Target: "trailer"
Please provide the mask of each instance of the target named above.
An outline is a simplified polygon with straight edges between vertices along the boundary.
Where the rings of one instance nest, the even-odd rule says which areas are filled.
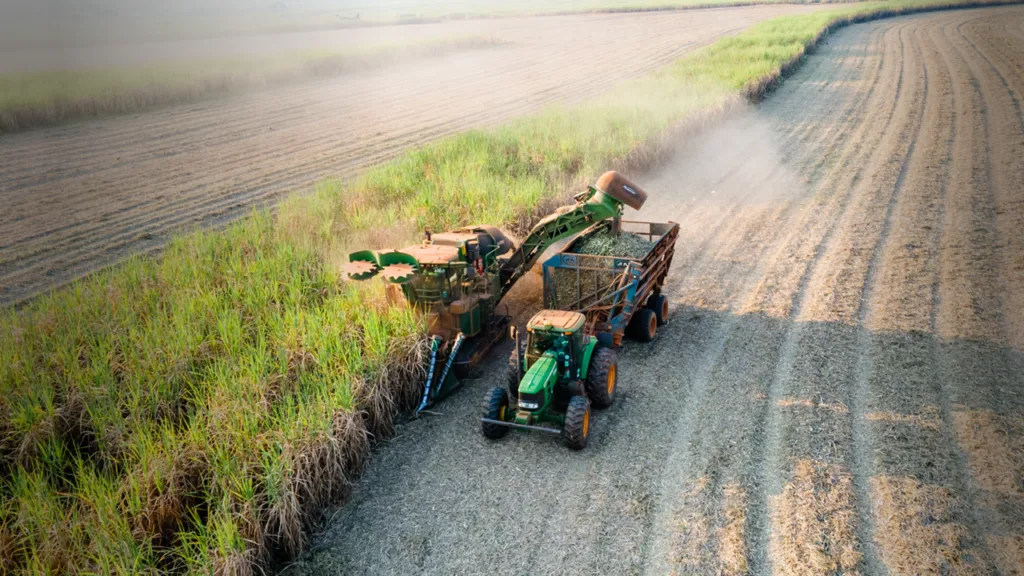
[[[609,220],[595,224],[583,232],[543,264],[544,305],[546,309],[581,312],[586,318],[586,330],[605,346],[618,347],[625,335],[644,342],[654,340],[658,327],[667,323],[668,303],[662,289],[672,261],[679,225],[673,222],[661,223],[616,220]],[[584,240],[598,233],[615,231],[634,234],[650,242],[650,249],[640,257],[633,255],[597,255],[576,253],[575,248]]]

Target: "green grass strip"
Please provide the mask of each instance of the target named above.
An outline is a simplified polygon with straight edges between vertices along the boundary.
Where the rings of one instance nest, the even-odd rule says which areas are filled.
[[[221,231],[201,232],[176,239],[158,258],[136,258],[0,315],[0,571],[42,573],[204,573],[259,567],[293,556],[302,547],[309,522],[342,495],[370,447],[370,434],[385,435],[395,414],[414,400],[422,373],[422,322],[406,309],[386,306],[379,283],[352,284],[342,281],[337,269],[349,247],[399,245],[425,226],[439,229],[475,221],[523,228],[576,185],[610,167],[635,168],[655,160],[679,124],[713,110],[741,93],[760,96],[796,63],[825,30],[846,22],[904,10],[953,5],[912,0],[858,6],[838,12],[778,18],[719,42],[659,72],[615,88],[576,108],[558,107],[494,130],[468,132],[424,147],[368,172],[352,186],[326,181],[312,194],[291,197],[274,217],[262,211]]]

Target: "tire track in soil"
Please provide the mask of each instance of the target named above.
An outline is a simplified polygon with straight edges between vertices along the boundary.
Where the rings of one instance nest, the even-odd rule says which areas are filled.
[[[897,530],[888,530],[883,518],[873,513],[872,503],[879,501],[879,488],[875,481],[881,469],[877,460],[877,453],[886,448],[866,421],[872,395],[872,376],[876,370],[875,337],[866,330],[874,319],[871,313],[870,304],[876,290],[876,273],[891,232],[893,211],[899,201],[924,118],[926,108],[928,84],[927,65],[921,60],[920,65],[924,75],[920,96],[911,91],[918,112],[910,111],[918,115],[913,137],[907,140],[906,150],[891,150],[889,156],[896,161],[902,161],[882,218],[882,227],[871,251],[861,289],[861,295],[856,308],[856,325],[860,327],[855,341],[856,359],[854,365],[851,397],[853,457],[853,475],[857,491],[858,529],[864,565],[868,571],[880,571],[883,564],[888,571],[893,571],[893,559],[908,551],[901,544],[895,545],[885,537],[895,537],[898,542],[902,534]],[[901,58],[905,63],[907,47],[901,38],[900,47],[904,54]]]
[[[536,18],[532,28],[510,27],[512,45],[443,57],[433,64],[420,63],[131,116],[77,123],[23,134],[4,135],[0,149],[7,161],[0,168],[0,191],[9,208],[0,218],[0,301],[9,302],[140,249],[158,247],[176,229],[227,222],[253,206],[275,202],[280,192],[302,188],[331,173],[347,175],[394,156],[407,147],[472,127],[493,125],[551,102],[575,102],[605,87],[668,63],[684,53],[774,14],[810,11],[811,7],[781,6],[675,13]],[[641,29],[645,34],[614,34]],[[555,22],[561,33],[549,33]]]
[[[965,69],[980,105],[981,114],[974,119],[985,138],[983,168],[990,176],[982,182],[983,230],[992,240],[978,277],[988,281],[995,315],[985,315],[987,341],[995,343],[950,341],[946,347],[947,381],[951,383],[950,396],[952,424],[958,447],[972,474],[968,488],[986,528],[985,539],[992,553],[995,565],[1003,574],[1017,574],[1024,561],[1024,485],[1019,481],[1024,475],[1024,381],[1024,355],[1019,344],[1014,341],[1013,319],[1021,312],[1013,309],[1013,300],[1019,287],[1012,285],[1024,264],[1024,246],[1019,239],[1024,211],[1024,171],[1019,164],[1020,154],[1024,153],[1024,125],[1014,93],[986,51],[998,52],[997,35],[982,42],[962,32],[968,22],[946,30],[951,51],[965,62]],[[1018,480],[1008,482],[1004,468],[1010,468]]]
[[[721,563],[741,571],[747,562],[745,549],[743,511],[735,502],[746,502],[745,488],[740,483],[738,470],[712,479],[704,478],[701,473],[713,466],[707,459],[716,454],[724,460],[743,462],[742,446],[747,443],[735,441],[743,429],[730,427],[727,420],[720,420],[712,424],[716,431],[698,436],[690,436],[696,422],[705,422],[697,407],[703,397],[728,394],[735,402],[735,416],[745,414],[750,404],[759,402],[749,380],[736,380],[727,375],[744,371],[733,360],[743,363],[744,357],[731,357],[725,354],[730,342],[753,346],[737,328],[737,317],[730,314],[716,327],[713,346],[706,360],[696,370],[695,385],[690,394],[694,398],[685,409],[677,426],[675,446],[687,448],[683,451],[675,450],[666,464],[668,473],[662,487],[663,496],[655,507],[652,521],[653,533],[667,536],[675,534],[672,525],[678,516],[692,513],[712,517],[716,530],[727,532],[729,544]],[[685,310],[725,310],[753,288],[759,256],[785,228],[779,225],[787,219],[795,203],[793,199],[777,204],[762,201],[764,196],[778,195],[792,185],[791,179],[768,156],[753,171],[748,157],[748,177],[735,179],[731,186],[733,193],[745,189],[758,190],[752,197],[748,193],[742,212],[734,217],[740,229],[716,235],[722,250],[709,253],[704,270],[696,271],[684,268],[685,277],[672,280],[676,303]],[[647,572],[666,573],[665,558],[679,555],[671,543],[662,538],[645,545],[649,550],[645,563]],[[693,484],[700,484],[703,500],[690,502],[692,510],[673,508],[673,496]],[[713,566],[716,559],[704,556],[682,559],[685,569]],[[677,181],[680,176],[669,171],[669,175],[654,179],[652,183],[657,190],[661,181]],[[740,454],[725,456],[720,445],[740,446]],[[694,166],[707,165],[701,158],[682,162]],[[713,518],[720,502],[725,518]],[[704,293],[690,297],[693,291],[702,288]],[[714,294],[709,293],[708,286],[715,286]],[[767,170],[768,178],[760,177]]]
[[[770,337],[766,339],[762,338],[755,338],[752,340],[760,342],[754,347],[773,353],[777,353],[781,339],[781,329],[778,329],[779,335],[773,338]],[[762,514],[753,513],[754,518],[747,520],[748,524],[758,524],[758,517],[764,518]],[[763,390],[755,390],[754,395],[760,399],[763,395]],[[756,566],[759,562],[763,563],[763,559],[754,558],[754,563]],[[785,96],[781,96],[775,101],[785,102]],[[749,549],[756,551],[758,547],[750,544]],[[770,380],[770,375],[766,374],[764,380]],[[760,418],[763,418],[763,407]],[[755,510],[758,507],[754,506]],[[756,437],[756,431],[754,435]]]
[[[689,467],[708,472],[705,476],[692,472],[680,475],[692,485],[701,485],[701,498],[693,497],[685,498],[681,509],[673,512],[672,516],[686,518],[710,516],[718,531],[735,532],[734,517],[714,518],[717,509],[728,510],[728,502],[719,503],[731,488],[757,491],[756,475],[747,472],[757,448],[766,410],[764,382],[770,380],[770,374],[764,371],[774,363],[766,360],[778,357],[782,330],[769,319],[757,319],[746,321],[741,327],[732,326],[724,350],[744,350],[739,356],[725,353],[712,370],[705,394],[694,399],[692,406],[699,406],[718,397],[729,397],[733,403],[727,417],[715,413],[716,421],[705,425],[713,429],[696,440],[676,442],[684,446],[693,446],[681,458],[687,460]],[[757,553],[759,547],[748,544],[752,538],[740,532],[745,549],[742,561],[735,559],[735,546],[720,547],[719,558],[714,558],[712,553],[696,554],[675,564],[685,572],[695,570],[737,572],[739,566],[750,565],[756,573],[764,560]],[[744,524],[754,527],[746,533],[757,533],[764,516],[755,504],[749,508]],[[759,279],[762,272],[750,266],[745,271],[749,278],[747,288],[735,302],[744,302],[750,294],[751,283]],[[786,225],[764,220],[760,223],[770,229],[788,229]],[[662,573],[661,566],[655,562],[652,572]],[[696,535],[683,532],[683,538],[692,538]],[[673,489],[668,489],[667,496],[672,499]],[[752,365],[755,358],[761,362],[760,366]],[[785,96],[780,94],[778,101],[785,102]],[[757,251],[750,255],[756,258]]]
[[[996,82],[987,83],[986,101],[996,100],[996,106],[991,107],[995,121],[992,128],[999,136],[999,141],[1006,144],[994,148],[990,157],[990,167],[999,166],[1000,170],[993,170],[994,179],[993,184],[1006,208],[996,212],[1004,222],[1001,226],[1008,231],[1017,230],[1017,234],[1003,234],[1000,246],[1006,246],[1005,254],[1009,257],[1014,257],[1024,251],[1024,237],[1018,232],[1024,228],[1024,208],[1020,207],[1024,199],[1017,197],[1024,186],[1024,169],[1021,165],[1019,154],[1024,147],[1024,116],[1021,101],[1024,96],[1024,66],[1020,52],[1016,52],[1017,62],[1009,58],[988,39],[981,36],[977,42],[972,39],[972,34],[963,34],[963,38],[984,61],[991,72],[985,76],[995,75],[1007,94],[991,95],[991,88]],[[1019,350],[1024,349],[1024,263],[1007,257],[1002,268],[1006,275],[1003,310],[1006,336],[1009,345]],[[1017,73],[1005,71],[1007,67],[1013,68]],[[1012,107],[1006,105],[1007,98]]]
[[[834,185],[833,196],[843,198],[842,208],[824,236],[817,236],[817,247],[790,301],[791,318],[806,320],[792,324],[786,334],[769,393],[770,410],[766,444],[760,467],[765,478],[760,514],[766,516],[771,508],[775,533],[770,534],[766,521],[758,539],[760,549],[773,552],[775,570],[782,573],[799,573],[825,561],[831,570],[849,570],[858,564],[853,531],[866,524],[852,521],[849,506],[852,494],[844,494],[832,513],[846,519],[830,527],[815,527],[821,533],[813,554],[793,552],[793,543],[816,535],[800,533],[791,518],[796,512],[785,487],[811,482],[822,473],[847,478],[851,467],[856,470],[855,460],[844,446],[823,451],[807,436],[822,433],[849,444],[855,436],[843,417],[851,400],[842,387],[835,388],[833,383],[845,381],[851,367],[845,362],[839,362],[819,344],[824,340],[832,344],[849,342],[848,330],[830,337],[828,325],[807,321],[809,285],[820,274],[839,238],[848,233],[850,215],[861,212],[864,187],[854,190],[864,171],[870,176],[879,159],[892,154],[883,142],[861,143],[855,138],[849,148],[848,163],[839,165],[834,173],[838,177],[845,174],[848,180],[826,183]],[[883,82],[882,102],[868,105],[878,117],[865,119],[861,126],[872,126],[879,121],[889,126],[898,106],[903,85],[903,58],[885,58],[890,39],[883,39],[879,67],[870,90],[873,95],[877,80],[885,76],[885,65],[888,60],[890,79]],[[844,551],[830,561],[825,560],[825,546]],[[885,26],[890,36],[895,34],[902,48],[902,28]],[[822,372],[813,368],[818,364],[831,365],[823,377],[814,377]],[[862,133],[857,136],[879,139],[883,134]],[[788,465],[783,465],[782,452],[789,452]],[[813,500],[808,505],[820,507],[827,503]],[[853,486],[847,481],[846,492],[854,492]],[[869,553],[868,571],[873,564]]]
[[[881,558],[891,573],[954,571],[985,574],[990,568],[989,553],[978,536],[982,534],[964,489],[966,472],[956,451],[951,429],[943,425],[943,393],[938,383],[938,345],[933,337],[923,335],[931,331],[935,305],[935,252],[927,247],[935,245],[946,188],[942,158],[949,156],[948,145],[941,142],[942,130],[953,126],[947,102],[948,73],[933,60],[938,51],[921,35],[927,28],[915,30],[926,55],[921,61],[929,72],[925,88],[938,88],[941,98],[926,99],[924,128],[915,153],[909,154],[895,217],[900,223],[879,245],[862,312],[862,325],[870,331],[861,331],[861,366],[858,381],[862,402],[857,416],[864,419],[876,476],[871,479],[873,500],[893,505],[894,510],[876,514],[874,527]],[[916,516],[915,509],[925,510],[935,521],[926,524]]]
[[[940,38],[935,42],[948,70],[952,73],[958,131],[954,139],[949,190],[940,246],[939,276],[934,297],[933,331],[941,338],[936,349],[944,439],[954,450],[960,484],[956,487],[963,493],[972,513],[972,530],[979,534],[991,533],[1002,519],[985,505],[985,495],[971,475],[970,456],[958,441],[963,435],[965,390],[975,403],[980,396],[988,404],[1014,405],[998,392],[1008,378],[1008,367],[1001,354],[993,355],[979,340],[1002,341],[1000,292],[996,289],[999,267],[995,262],[995,204],[990,179],[987,115],[977,80],[947,34],[952,27],[948,24],[932,32]],[[1004,574],[1012,574],[1003,560],[1002,542],[985,537],[990,557]],[[957,345],[956,338],[975,341]],[[971,304],[983,297],[980,307]]]
[[[980,17],[1024,23],[1024,9],[1017,7],[920,15],[852,26],[838,33],[764,104],[685,144],[662,168],[636,177],[652,194],[642,217],[675,219],[683,227],[669,290],[675,305],[672,321],[651,345],[628,344],[620,351],[620,395],[615,406],[597,415],[591,447],[573,454],[549,438],[518,434],[493,444],[480,438],[475,419],[484,389],[503,384],[504,358],[492,360],[483,377],[440,407],[445,416],[402,424],[398,437],[377,452],[349,502],[291,573],[556,574],[700,574],[941,573],[933,558],[961,558],[944,566],[952,574],[1011,566],[1024,545],[1013,473],[1024,450],[1020,377],[1012,369],[1022,351],[1006,347],[1005,302],[999,296],[1022,254],[1007,237],[1024,205],[1010,158],[1018,150],[1002,120],[1015,113],[1008,92],[956,28]],[[892,552],[912,538],[916,549],[896,562]]]

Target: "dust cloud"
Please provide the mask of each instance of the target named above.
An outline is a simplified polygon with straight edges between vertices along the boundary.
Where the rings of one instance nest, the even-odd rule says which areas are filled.
[[[684,139],[685,143],[655,169],[635,178],[649,193],[650,199],[641,213],[641,217],[655,220],[697,210],[713,212],[720,216],[722,212],[754,204],[783,203],[804,196],[808,190],[807,182],[786,163],[789,152],[782,144],[783,139],[765,115],[749,104],[737,103],[725,113],[727,119]]]

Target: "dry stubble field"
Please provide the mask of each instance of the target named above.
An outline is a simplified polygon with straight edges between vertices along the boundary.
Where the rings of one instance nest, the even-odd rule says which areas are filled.
[[[248,209],[331,176],[344,176],[392,157],[408,147],[474,127],[493,125],[553,102],[576,102],[622,81],[671,62],[684,53],[772,16],[821,9],[807,6],[758,6],[754,7],[657,13],[516,18],[481,21],[473,32],[509,42],[506,46],[462,53],[433,60],[150,112],[7,135],[0,138],[0,193],[6,207],[0,214],[0,305],[11,303],[134,253],[160,247],[172,232],[188,226],[216,224],[247,213]],[[447,25],[457,35],[473,23],[454,22],[429,25],[439,37]],[[417,26],[396,27],[411,34]],[[395,33],[377,29],[382,38]]]
[[[921,14],[853,26],[836,34],[769,100],[679,150],[662,169],[636,177],[653,195],[642,216],[679,221],[682,228],[670,289],[675,305],[673,321],[652,345],[628,344],[621,354],[620,400],[598,417],[590,448],[574,454],[549,438],[518,434],[493,444],[481,438],[476,420],[483,391],[504,381],[502,360],[493,360],[489,373],[439,408],[443,416],[409,422],[376,454],[354,494],[293,573],[552,574],[1021,574],[1024,561],[1024,209],[1024,7]]]

